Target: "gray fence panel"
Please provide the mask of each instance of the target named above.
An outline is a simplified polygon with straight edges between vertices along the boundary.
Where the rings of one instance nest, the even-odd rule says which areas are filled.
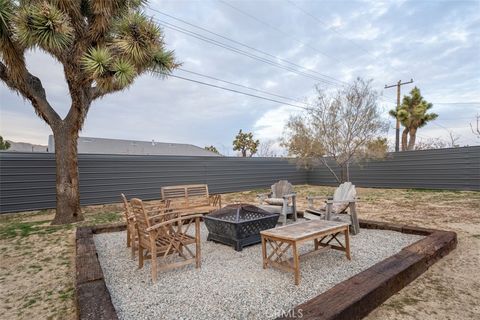
[[[365,161],[350,166],[350,179],[355,185],[363,187],[406,188],[467,190],[480,190],[480,146],[475,147],[414,151],[391,153],[383,160]],[[326,167],[320,166],[313,169],[308,176],[308,183],[314,185],[329,185],[334,186],[338,184]],[[330,164],[339,176],[340,172],[330,160]]]
[[[80,154],[79,159],[80,185],[81,201],[82,205],[118,202],[120,193],[145,199],[159,199],[160,186],[196,183],[208,183],[211,193],[224,193],[269,187],[275,180],[286,179],[295,184],[330,185],[334,186],[338,184],[327,169],[321,165],[308,172],[297,168],[292,160],[273,158],[200,157],[152,156],[112,155]],[[447,189],[466,190],[480,190],[480,147],[461,148],[405,152],[391,154],[384,160],[370,161],[352,165],[350,169],[351,181],[358,186],[367,187]],[[49,153],[26,153],[0,152],[0,213],[51,208],[55,207],[55,162],[54,155]]]
[[[295,164],[284,159],[272,158],[196,157],[154,156],[111,155],[79,154],[79,163],[81,205],[119,202],[119,195],[122,191],[129,197],[139,197],[143,199],[160,199],[160,186],[183,184],[207,183],[211,193],[222,193],[269,187],[277,179],[286,179],[298,184],[307,183],[307,171],[297,169]],[[43,209],[55,207],[55,161],[53,153],[24,153],[0,152],[0,213]]]

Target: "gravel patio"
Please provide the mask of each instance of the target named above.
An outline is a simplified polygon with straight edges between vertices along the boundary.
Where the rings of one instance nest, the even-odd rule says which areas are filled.
[[[274,319],[294,306],[312,298],[332,287],[336,284],[368,268],[378,262],[398,252],[403,248],[423,238],[422,236],[410,235],[392,231],[364,229],[359,235],[351,237],[352,260],[348,261],[343,253],[335,250],[327,250],[308,256],[301,260],[302,283],[298,286],[293,285],[293,274],[270,268],[262,270],[261,245],[248,246],[241,252],[234,251],[231,247],[205,240],[209,232],[202,223],[201,231],[202,241],[202,265],[199,270],[191,266],[160,273],[158,283],[152,283],[150,275],[150,264],[149,259],[143,269],[138,270],[138,261],[130,259],[130,251],[124,246],[126,232],[103,233],[94,236],[96,246],[100,261],[113,302],[120,319],[151,319],[155,318],[170,319],[211,319],[213,314],[215,319]],[[300,247],[301,253],[313,250],[313,244],[308,243]]]

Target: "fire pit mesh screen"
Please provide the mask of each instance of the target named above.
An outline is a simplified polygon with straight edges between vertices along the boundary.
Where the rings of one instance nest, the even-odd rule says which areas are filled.
[[[233,245],[237,251],[241,250],[243,246],[260,242],[260,231],[275,227],[279,217],[277,213],[271,213],[253,205],[245,204],[229,205],[210,214],[204,217],[205,223],[209,231],[208,239],[211,240]]]
[[[248,221],[266,217],[267,216],[271,216],[272,214],[260,208],[253,205],[245,204],[234,204],[232,205],[228,205],[223,208],[216,211],[209,215],[209,217],[212,217],[227,221],[238,222]]]

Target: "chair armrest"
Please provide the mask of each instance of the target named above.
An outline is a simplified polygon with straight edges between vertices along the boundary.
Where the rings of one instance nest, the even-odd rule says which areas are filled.
[[[196,214],[198,215],[191,215],[177,218],[162,222],[154,225],[146,229],[147,232],[153,231],[164,226],[177,223],[177,222],[181,222],[186,220],[197,219],[199,220],[202,216],[201,214]]]
[[[256,195],[257,200],[258,198],[259,204],[263,204],[265,200],[271,196],[272,194],[272,192],[267,192],[269,193],[261,193]]]
[[[262,197],[270,197],[272,193],[270,192],[268,193],[260,193],[256,195],[257,198]]]
[[[309,200],[318,200],[323,199],[327,200],[332,199],[333,201],[333,197],[331,196],[307,196],[306,199]]]
[[[290,198],[296,197],[296,193],[290,193],[292,194],[287,194],[282,197],[283,198],[285,199]]]
[[[168,209],[166,210],[161,210],[164,212],[159,213],[159,211],[147,211],[147,213],[149,220],[155,220],[163,217],[167,215],[175,215],[180,216],[184,210],[180,210]]]
[[[344,203],[350,203],[355,202],[358,200],[356,199],[351,199],[349,200],[327,200],[326,202],[327,204]]]

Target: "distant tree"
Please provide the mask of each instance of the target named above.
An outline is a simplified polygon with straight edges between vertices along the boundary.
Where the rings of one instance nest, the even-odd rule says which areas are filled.
[[[215,146],[211,145],[212,146],[207,146],[203,149],[219,154],[220,154],[220,153]]]
[[[471,122],[470,125],[472,132],[476,137],[480,139],[480,116],[478,113],[476,116],[476,126],[474,127]]]
[[[431,138],[416,143],[415,146],[415,150],[422,150],[439,149],[448,148],[449,144],[443,140],[436,138],[437,139]]]
[[[375,150],[382,149],[376,146],[379,142],[375,142],[379,134],[384,133],[388,125],[381,118],[379,109],[377,105],[377,94],[371,87],[371,81],[367,81],[357,78],[354,82],[339,89],[335,93],[328,95],[317,86],[317,95],[310,108],[304,114],[291,117],[285,127],[282,144],[287,150],[290,156],[296,156],[299,164],[309,168],[319,162],[326,166],[339,183],[349,179],[349,165],[353,160],[371,156],[366,150],[375,146]],[[327,162],[327,157],[332,158],[343,173],[340,178]]]
[[[0,136],[0,150],[5,150],[9,149],[11,145],[8,141],[4,141],[2,136]]]
[[[233,142],[233,150],[236,151],[240,151],[243,158],[244,157],[248,157],[246,156],[252,157],[257,151],[259,144],[259,140],[254,140],[253,135],[253,133],[243,133],[241,128],[239,131]]]
[[[11,89],[30,102],[33,106],[36,114],[50,126],[54,136],[56,160],[56,213],[52,224],[60,224],[82,220],[83,216],[80,208],[77,145],[79,133],[83,126],[92,102],[109,94],[123,90],[130,86],[138,76],[148,72],[164,77],[177,67],[173,51],[166,51],[163,32],[155,22],[142,11],[146,1],[140,0],[35,0],[24,1],[0,0],[0,79]],[[70,108],[64,119],[57,113],[51,103],[40,79],[31,73],[25,60],[25,53],[31,49],[39,49],[51,56],[62,65],[71,100]]]
[[[257,156],[262,157],[275,157],[278,155],[277,154],[273,149],[275,142],[274,140],[266,140],[260,142],[257,154]]]
[[[449,136],[449,147],[452,148],[456,148],[461,146],[458,143],[459,139],[460,141],[460,136],[456,134],[455,133],[454,131],[450,130],[448,130]]]
[[[381,159],[385,157],[385,155],[388,151],[388,142],[387,138],[383,138],[379,137],[373,140],[369,141],[368,141],[363,149],[364,154],[363,152],[362,158],[377,159]]]
[[[389,114],[396,119],[398,118],[404,128],[402,134],[402,138],[401,143],[402,147],[402,151],[415,149],[416,135],[418,129],[423,127],[430,121],[434,120],[439,116],[435,113],[427,113],[433,107],[433,103],[428,103],[422,96],[419,88],[416,87],[411,90],[410,94],[404,96],[402,104],[398,110],[390,110]]]

